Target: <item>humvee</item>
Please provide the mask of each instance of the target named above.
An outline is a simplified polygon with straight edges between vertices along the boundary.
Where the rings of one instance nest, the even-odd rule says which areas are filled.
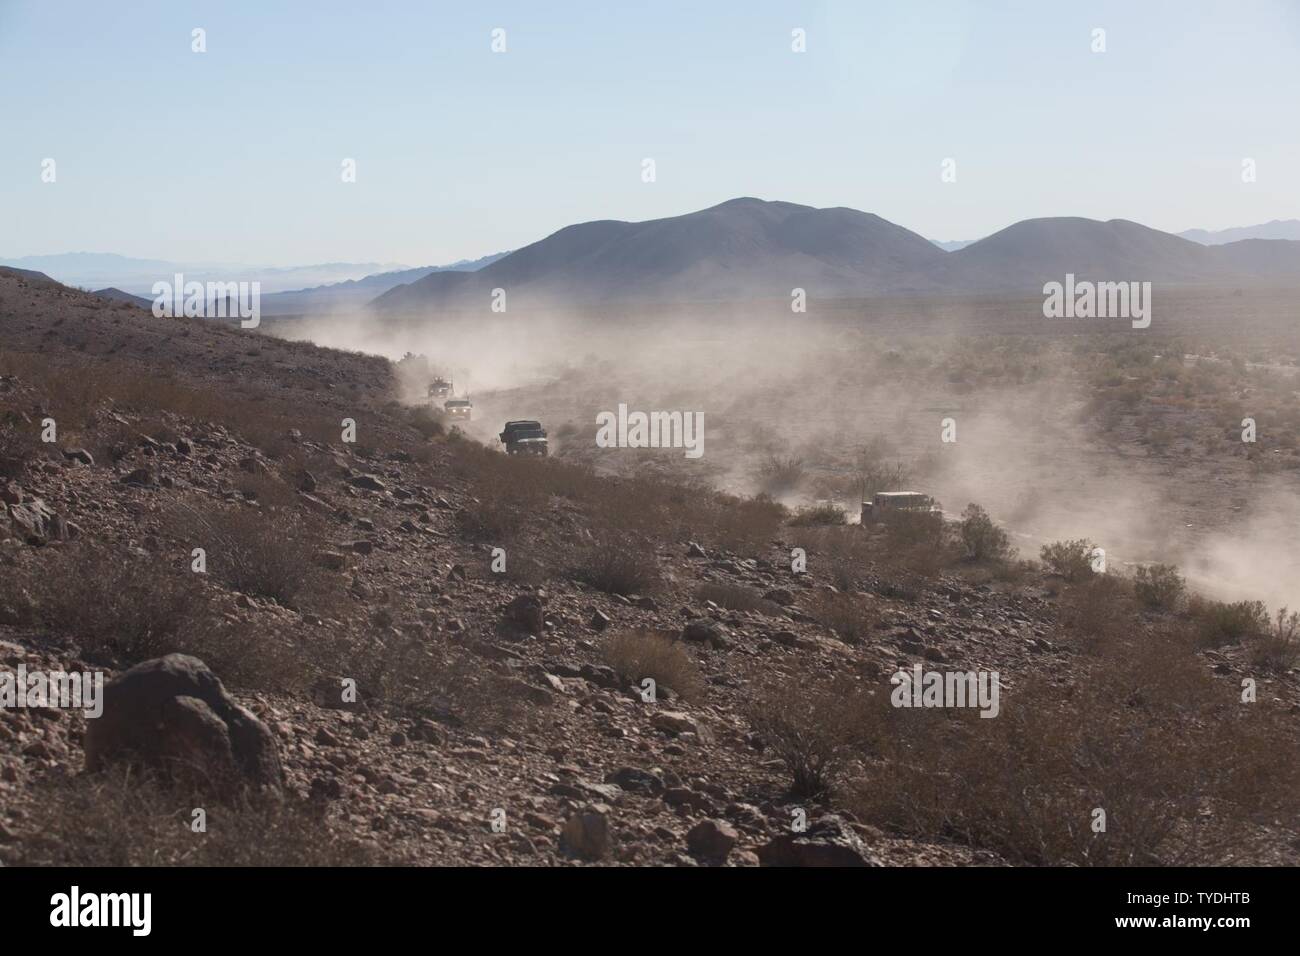
[[[871,500],[862,502],[861,509],[861,521],[863,525],[884,520],[888,513],[902,511],[931,512],[942,513],[932,497],[921,493],[907,491],[877,492]]]
[[[444,404],[444,412],[454,421],[463,421],[467,422],[472,420],[472,403],[467,399],[448,399]]]
[[[504,444],[508,454],[530,454],[547,456],[548,450],[547,434],[538,421],[523,420],[507,422],[499,436],[500,441]]]
[[[448,380],[438,377],[433,380],[428,386],[427,395],[430,400],[440,399],[444,399],[451,395],[453,390],[452,383]]]

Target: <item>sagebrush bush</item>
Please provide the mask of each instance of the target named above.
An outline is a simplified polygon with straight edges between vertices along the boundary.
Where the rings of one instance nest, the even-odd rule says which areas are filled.
[[[1050,571],[1069,581],[1075,581],[1093,576],[1093,556],[1098,546],[1088,539],[1073,539],[1054,542],[1043,546],[1040,552],[1040,558]]]
[[[843,508],[832,503],[822,503],[817,505],[801,508],[789,519],[789,525],[797,527],[824,526],[832,526],[843,525],[847,523],[847,514]]]
[[[1010,540],[1006,531],[994,523],[983,507],[972,502],[965,509],[960,527],[960,537],[967,557],[975,561],[1004,561],[1009,559],[1014,553],[1010,546]]]
[[[702,602],[710,601],[720,607],[730,610],[755,612],[770,615],[780,615],[784,612],[780,605],[766,599],[751,587],[721,583],[703,583],[696,588],[695,597]]]
[[[652,678],[659,688],[667,687],[685,700],[695,700],[701,695],[704,685],[698,666],[681,643],[664,634],[645,630],[628,630],[614,633],[606,639],[601,649],[604,660],[629,684],[639,687],[645,678]]]
[[[1239,643],[1264,633],[1270,625],[1265,603],[1258,601],[1223,602],[1198,598],[1191,602],[1191,610],[1199,640],[1206,647],[1217,647]]]
[[[1062,596],[1060,617],[1063,624],[1080,639],[1085,648],[1092,650],[1104,650],[1112,640],[1126,636],[1131,629],[1134,612],[1132,599],[1124,581],[1112,575],[1095,574],[1071,586]]]
[[[134,866],[363,866],[388,862],[376,846],[329,830],[316,807],[291,797],[282,801],[247,801],[226,805],[157,780],[154,776],[120,765],[96,774],[52,776],[42,781],[23,838],[4,848],[4,862],[21,866],[117,867]],[[207,814],[207,831],[195,834],[191,828],[193,808],[202,806]]]
[[[125,556],[80,545],[48,556],[32,586],[35,618],[72,640],[84,655],[93,660],[129,664],[183,649],[186,639],[208,623],[206,601],[196,581],[185,571],[154,557]]]
[[[817,592],[806,603],[808,612],[821,623],[830,628],[844,641],[855,644],[865,640],[879,621],[879,613],[871,599],[857,594],[822,590]]]
[[[883,522],[886,544],[892,551],[905,553],[917,550],[938,552],[946,543],[946,532],[942,514],[936,511],[898,509],[886,513]]]
[[[1134,585],[1134,592],[1139,601],[1146,607],[1154,610],[1171,611],[1176,609],[1183,595],[1185,588],[1184,579],[1179,575],[1177,566],[1170,564],[1158,564],[1149,566],[1140,566],[1135,570]]]
[[[792,491],[802,483],[805,473],[803,460],[797,457],[772,454],[767,456],[760,466],[760,476],[763,489],[769,493],[780,493]]]
[[[340,592],[335,583],[316,562],[316,555],[326,547],[326,537],[320,524],[306,515],[287,509],[244,506],[177,508],[169,518],[170,532],[190,547],[202,547],[206,553],[207,571],[213,578],[246,595],[272,599],[288,608],[303,609],[307,603],[331,604]]]
[[[745,713],[764,750],[781,760],[790,776],[792,796],[799,798],[825,798],[840,780],[861,739],[862,724],[860,715],[865,695],[847,678],[828,681],[802,675],[762,686],[746,704]]]
[[[1269,671],[1283,672],[1295,666],[1300,657],[1300,612],[1289,612],[1289,608],[1283,607],[1277,611],[1276,616],[1267,626],[1250,637],[1246,646],[1250,661],[1255,666]]]
[[[571,573],[574,577],[602,591],[623,596],[646,594],[658,590],[661,580],[657,558],[651,548],[632,540],[622,540],[611,535],[603,536],[581,551],[577,565]]]
[[[1258,819],[1294,819],[1300,810],[1300,748],[1280,709],[1241,706],[1232,693],[1225,693],[1176,635],[1139,634],[1104,657],[1091,658],[1068,684],[1043,678],[1024,680],[1002,693],[998,718],[982,719],[972,709],[895,709],[880,697],[861,718],[869,764],[849,804],[860,820],[920,839],[951,839],[997,852],[1012,863],[1035,865],[1174,865],[1223,863],[1240,855],[1244,837]],[[1105,811],[1105,832],[1092,830],[1097,809]]]

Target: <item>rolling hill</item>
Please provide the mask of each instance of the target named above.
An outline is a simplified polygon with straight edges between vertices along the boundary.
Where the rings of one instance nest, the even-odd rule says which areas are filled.
[[[1099,221],[1067,216],[1026,220],[950,252],[908,230],[870,213],[839,207],[822,209],[743,197],[695,213],[637,223],[608,220],[571,225],[471,273],[437,273],[391,289],[371,304],[380,313],[425,313],[438,310],[476,311],[489,309],[494,289],[505,289],[509,309],[584,304],[730,301],[790,297],[792,288],[805,288],[810,297],[849,298],[883,295],[1037,292],[1048,282],[1072,273],[1081,279],[1146,281],[1178,285],[1300,284],[1300,241],[1248,240],[1211,247],[1126,220]]]

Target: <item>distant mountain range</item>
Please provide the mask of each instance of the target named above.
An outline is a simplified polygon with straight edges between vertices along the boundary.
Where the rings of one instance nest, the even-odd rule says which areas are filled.
[[[462,260],[445,266],[430,266],[371,274],[362,278],[309,288],[275,293],[262,298],[263,313],[268,315],[319,314],[359,308],[385,292],[397,286],[413,282],[436,272],[471,272],[491,264],[509,253],[502,252],[473,260]]]
[[[260,281],[263,314],[274,315],[309,313],[317,314],[361,307],[387,290],[439,271],[473,271],[497,260],[507,253],[499,253],[474,260],[461,260],[449,265],[394,269],[375,263],[330,263],[287,268],[221,265],[140,259],[105,253],[73,253],[0,260],[0,267],[46,276],[67,286],[98,290],[96,294],[117,301],[152,303],[153,283],[162,280],[170,282],[178,272],[189,281]]]
[[[1182,237],[1206,245],[1218,245],[1251,239],[1300,241],[1300,219],[1274,220],[1267,223],[1251,226],[1230,228],[1216,231],[1197,229],[1188,230],[1177,234]]]
[[[99,294],[118,301],[150,302],[152,283],[180,271],[190,280],[261,280],[263,315],[319,314],[367,307],[379,313],[427,315],[440,311],[487,312],[496,290],[505,290],[507,310],[540,306],[739,301],[788,297],[799,287],[811,298],[863,298],[881,295],[1003,293],[1041,293],[1043,284],[1072,274],[1080,281],[1149,281],[1161,285],[1300,286],[1300,219],[1213,232],[1193,230],[1178,236],[1124,220],[1100,221],[1068,217],[1024,220],[977,241],[936,243],[876,215],[842,207],[820,208],[742,197],[690,214],[640,222],[604,220],[572,225],[520,249],[442,266],[390,269],[368,264],[333,263],[287,269],[207,273],[199,266],[88,253],[0,260],[0,265],[45,274],[65,284],[101,289]],[[296,284],[302,277],[343,273],[347,277],[311,285]],[[97,275],[143,274],[139,285],[118,279],[87,281]]]
[[[65,285],[90,289],[111,286],[136,295],[150,295],[154,283],[160,280],[171,281],[176,272],[184,274],[187,281],[260,281],[263,295],[307,287],[358,279],[374,274],[409,267],[391,263],[328,263],[291,267],[269,267],[235,264],[188,262],[132,258],[115,254],[79,252],[45,256],[30,256],[14,259],[0,259],[0,266],[40,272]]]
[[[506,291],[507,310],[518,307],[789,298],[793,288],[806,288],[809,297],[838,298],[882,295],[1041,292],[1043,284],[1073,274],[1080,280],[1111,281],[1132,280],[1166,284],[1251,284],[1300,285],[1300,241],[1253,239],[1209,246],[1128,221],[1051,218],[1026,220],[949,252],[917,234],[872,214],[841,207],[821,209],[789,203],[740,198],[690,214],[638,223],[606,220],[569,226],[473,272],[437,272],[388,290],[371,304],[383,313],[428,313],[439,310],[487,311],[497,288]]]
[[[1217,245],[1251,239],[1276,239],[1300,241],[1300,219],[1274,220],[1269,222],[1252,226],[1236,227],[1215,231],[1200,229],[1192,229],[1177,233],[1178,236],[1204,245]],[[931,240],[936,246],[946,251],[956,251],[972,244],[978,240],[959,240],[945,241]]]

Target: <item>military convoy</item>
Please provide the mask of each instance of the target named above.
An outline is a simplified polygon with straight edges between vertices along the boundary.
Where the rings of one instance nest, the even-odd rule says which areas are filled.
[[[512,455],[523,454],[539,455],[544,457],[548,455],[548,447],[547,434],[539,422],[531,420],[508,421],[498,438],[504,446],[507,453]]]

